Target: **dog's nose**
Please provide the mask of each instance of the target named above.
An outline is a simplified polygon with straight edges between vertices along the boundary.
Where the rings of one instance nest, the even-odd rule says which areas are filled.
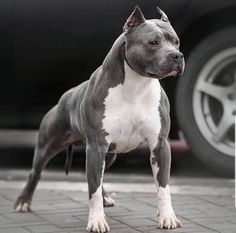
[[[180,52],[172,52],[170,55],[171,59],[176,63],[178,63],[182,61],[184,57],[182,53]]]

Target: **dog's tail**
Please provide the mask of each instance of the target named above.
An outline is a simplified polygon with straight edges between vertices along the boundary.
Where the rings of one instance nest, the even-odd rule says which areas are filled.
[[[68,176],[69,170],[70,170],[73,158],[73,146],[72,144],[68,146],[66,156],[65,166],[65,170],[66,176]]]

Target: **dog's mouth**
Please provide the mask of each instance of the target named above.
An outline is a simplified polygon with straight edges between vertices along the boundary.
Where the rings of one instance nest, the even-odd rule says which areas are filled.
[[[179,67],[177,67],[170,72],[164,75],[159,75],[154,73],[148,72],[147,71],[147,76],[151,78],[155,78],[160,79],[171,76],[181,76],[183,73],[183,68]]]
[[[171,76],[176,76],[181,72],[177,69],[174,69],[174,70],[167,74],[166,77]]]
[[[158,75],[150,72],[147,72],[148,77],[157,78],[158,78]]]
[[[171,72],[164,75],[158,75],[154,73],[148,72],[147,73],[148,77],[153,78],[160,79],[171,76],[176,76],[180,73],[179,70],[175,70],[171,71]]]

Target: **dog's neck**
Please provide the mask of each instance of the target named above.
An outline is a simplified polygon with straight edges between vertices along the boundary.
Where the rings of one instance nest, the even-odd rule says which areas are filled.
[[[123,85],[124,91],[125,93],[124,94],[128,95],[131,99],[138,98],[138,99],[143,97],[144,96],[149,93],[151,94],[152,93],[151,91],[154,85],[158,85],[159,87],[159,81],[156,79],[154,79],[142,76],[137,73],[127,64],[125,60],[124,61],[124,65],[125,79]]]
[[[122,85],[123,94],[128,97],[126,99],[134,100],[143,96],[148,92],[153,93],[154,86],[156,87],[160,85],[158,80],[153,78],[145,77],[139,74],[126,62],[125,53],[125,37],[123,33],[114,43],[111,50],[106,57],[103,63],[104,70],[108,71],[112,71],[109,75],[105,76],[111,81],[110,87],[114,88],[118,85]]]

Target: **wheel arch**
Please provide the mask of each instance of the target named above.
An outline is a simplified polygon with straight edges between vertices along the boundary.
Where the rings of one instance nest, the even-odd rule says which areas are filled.
[[[179,35],[182,44],[181,48],[184,54],[186,59],[187,59],[193,49],[203,40],[207,37],[215,32],[219,31],[224,28],[229,27],[236,26],[236,14],[235,16],[236,9],[236,5],[234,6],[229,6],[219,9],[211,11],[203,15],[199,16],[184,28],[181,31]]]

